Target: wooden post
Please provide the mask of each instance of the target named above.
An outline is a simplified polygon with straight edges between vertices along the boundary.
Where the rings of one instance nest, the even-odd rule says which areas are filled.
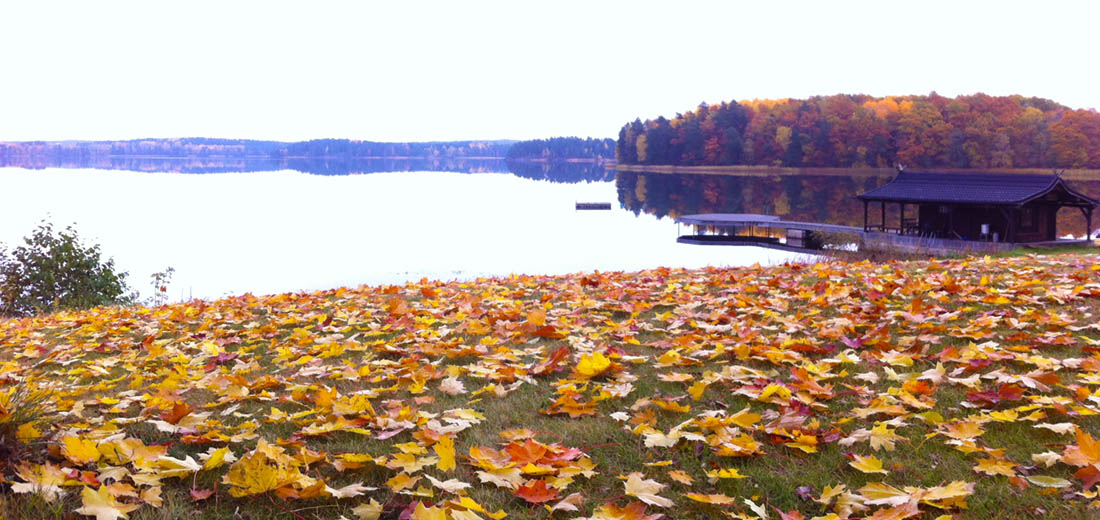
[[[1092,240],[1092,208],[1089,208],[1089,212],[1085,216],[1085,240]]]
[[[885,201],[881,201],[881,231],[884,232],[886,231],[886,224],[885,205]]]
[[[900,203],[899,226],[899,234],[904,234],[904,227],[905,207],[905,203]]]
[[[868,212],[868,201],[863,199],[864,219],[864,231],[867,232],[869,231]]]

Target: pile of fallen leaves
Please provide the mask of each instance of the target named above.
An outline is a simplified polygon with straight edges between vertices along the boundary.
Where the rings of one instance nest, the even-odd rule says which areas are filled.
[[[228,517],[249,510],[283,518],[413,519],[542,518],[644,519],[729,516],[733,518],[842,519],[964,518],[982,501],[982,515],[1095,514],[1100,473],[1100,306],[1097,256],[1069,255],[882,264],[846,263],[698,270],[660,269],[640,272],[435,282],[193,302],[157,307],[104,308],[0,322],[0,424],[11,420],[16,391],[48,394],[48,411],[10,429],[28,449],[4,464],[3,508],[13,514],[59,509],[107,520],[171,509],[178,516]]]

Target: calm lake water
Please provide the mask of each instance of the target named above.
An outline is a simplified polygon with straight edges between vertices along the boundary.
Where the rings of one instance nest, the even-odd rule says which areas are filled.
[[[120,269],[130,272],[130,285],[148,295],[150,274],[171,266],[176,270],[169,293],[172,299],[211,298],[248,292],[259,294],[373,284],[389,284],[424,278],[448,280],[512,274],[560,274],[585,271],[636,270],[660,266],[689,267],[770,264],[805,258],[801,255],[759,248],[700,246],[676,244],[677,228],[666,209],[645,207],[668,199],[651,188],[638,190],[636,176],[629,188],[609,175],[598,174],[592,182],[552,182],[537,171],[511,173],[465,173],[438,171],[387,172],[358,175],[313,175],[291,170],[193,174],[90,169],[44,169],[0,168],[0,184],[8,196],[0,209],[0,242],[15,245],[44,218],[61,227],[72,222],[84,241],[99,243]],[[612,211],[574,211],[575,201],[612,202]],[[594,177],[574,174],[570,181]]]

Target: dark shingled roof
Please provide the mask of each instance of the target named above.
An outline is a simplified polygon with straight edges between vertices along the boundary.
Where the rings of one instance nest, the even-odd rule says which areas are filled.
[[[1022,204],[1047,194],[1059,188],[1065,192],[1061,202],[1095,206],[1098,202],[1070,189],[1058,175],[1025,174],[947,173],[913,172],[900,172],[891,182],[857,196],[860,200],[869,201],[949,203],[970,204]]]

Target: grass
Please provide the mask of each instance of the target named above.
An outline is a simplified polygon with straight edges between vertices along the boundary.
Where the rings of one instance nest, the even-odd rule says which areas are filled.
[[[0,381],[23,381],[44,391],[42,435],[1,468],[9,482],[19,483],[16,465],[51,463],[101,477],[114,471],[106,461],[80,463],[59,449],[62,439],[136,438],[181,459],[225,446],[243,458],[263,439],[301,457],[301,472],[334,488],[358,483],[377,489],[352,498],[281,499],[272,491],[234,498],[223,480],[229,465],[162,480],[160,506],[120,493],[119,503],[139,505],[129,518],[355,519],[352,509],[372,498],[385,506],[380,518],[395,518],[418,501],[442,506],[457,495],[434,488],[431,498],[394,492],[386,483],[400,471],[376,463],[340,470],[339,454],[365,453],[382,462],[412,442],[433,456],[434,430],[458,416],[481,417],[453,435],[458,465],[450,472],[429,464],[412,473],[472,484],[464,493],[489,511],[505,510],[511,518],[568,518],[595,514],[601,505],[637,502],[624,488],[624,476],[637,472],[668,487],[658,493],[674,505],[646,509],[673,518],[711,518],[724,513],[757,516],[747,501],[811,518],[834,510],[814,500],[829,486],[844,485],[858,503],[861,488],[872,483],[930,488],[960,481],[974,484],[965,505],[941,510],[921,503],[919,518],[1094,517],[1097,513],[1072,465],[1060,461],[1048,468],[1030,458],[1046,450],[1062,455],[1075,437],[1035,427],[1035,423],[1067,423],[1100,438],[1100,410],[1088,396],[1100,395],[1090,342],[1100,341],[1100,283],[1095,256],[1078,253],[877,263],[833,261],[810,265],[531,277],[354,289],[143,308],[107,308],[0,322]],[[470,449],[506,446],[502,432],[527,428],[541,444],[579,449],[595,466],[595,474],[558,481],[560,498],[578,492],[586,498],[579,513],[553,512],[479,478]],[[81,485],[71,480],[59,502],[6,485],[0,503],[4,518],[79,518]],[[1042,387],[1026,386],[1019,400],[982,404],[970,395],[997,390],[997,381],[1051,373],[1060,381]],[[983,431],[965,453],[949,442],[943,428],[960,421],[978,422]],[[876,450],[857,433],[888,420],[901,439],[893,450]],[[594,406],[577,417],[544,413],[559,396],[570,393]],[[704,427],[708,416],[729,417],[746,408],[761,419],[734,429]],[[742,433],[760,446],[756,455],[724,457],[718,449]],[[989,456],[1011,462],[1014,479],[975,472],[978,461]],[[597,351],[612,359],[612,366],[590,377],[578,372],[578,362]],[[195,410],[181,419],[189,429],[173,433],[156,424],[183,402]],[[879,457],[887,474],[866,474],[849,465],[855,455]],[[690,435],[669,446],[646,446],[647,433],[671,435],[679,428]],[[538,374],[536,367],[562,346],[571,350],[556,371]],[[1027,484],[1034,474],[1062,478],[1071,483],[1062,490]],[[736,500],[725,506],[686,499],[686,493],[721,494]],[[905,383],[943,366],[945,376],[922,389]],[[467,392],[450,396],[438,386],[447,376],[462,380]],[[710,480],[707,473],[732,467],[747,478]],[[811,454],[789,444],[800,434],[818,443]],[[762,397],[770,386],[791,391],[788,400]],[[130,475],[102,480],[149,489]],[[215,491],[206,501],[192,501],[191,489]],[[878,402],[893,406],[871,416],[860,415]],[[700,380],[711,381],[695,400],[689,390]],[[851,515],[868,516],[887,507],[872,505]],[[1010,411],[1043,418],[1001,420]],[[943,424],[919,417],[926,410],[940,414]],[[669,475],[679,469],[693,481],[686,485]],[[148,472],[132,462],[122,465],[129,474]],[[281,490],[305,491],[293,483]]]

